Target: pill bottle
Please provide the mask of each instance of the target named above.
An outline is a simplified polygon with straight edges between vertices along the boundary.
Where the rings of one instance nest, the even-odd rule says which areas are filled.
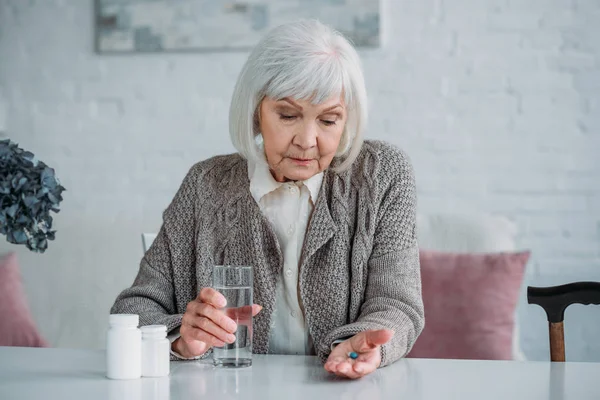
[[[106,356],[107,377],[111,379],[136,379],[141,377],[141,353],[142,343],[141,332],[138,327],[139,321],[139,316],[135,314],[111,314],[109,317],[109,328],[107,333]]]
[[[170,342],[167,338],[167,329],[165,325],[149,325],[141,327],[142,337],[142,376],[147,377],[161,377],[169,375],[170,368]]]

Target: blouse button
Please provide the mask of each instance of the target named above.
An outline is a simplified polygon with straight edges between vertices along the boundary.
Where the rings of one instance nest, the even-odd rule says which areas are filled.
[[[292,273],[291,269],[287,269],[285,272],[285,274],[287,277],[291,277]]]
[[[294,232],[294,227],[295,226],[291,225],[288,228],[287,233],[290,237]]]
[[[294,310],[291,311],[291,316],[294,318],[298,317],[297,316],[297,312]]]

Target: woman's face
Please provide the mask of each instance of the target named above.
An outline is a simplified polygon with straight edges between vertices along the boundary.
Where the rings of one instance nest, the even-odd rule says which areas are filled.
[[[306,180],[328,168],[338,148],[347,118],[346,108],[343,100],[340,96],[335,96],[318,105],[314,105],[307,101],[288,98],[277,101],[267,97],[260,103],[259,114],[260,128],[263,138],[266,157],[274,178],[281,183],[287,180]]]

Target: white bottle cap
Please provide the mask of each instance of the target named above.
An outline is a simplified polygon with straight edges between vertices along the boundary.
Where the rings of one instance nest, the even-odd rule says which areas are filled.
[[[111,314],[109,317],[109,325],[114,326],[130,326],[137,327],[139,323],[139,315],[135,314]]]
[[[167,331],[167,327],[164,325],[147,325],[141,327],[142,335],[144,337],[150,337],[159,338],[166,337]]]

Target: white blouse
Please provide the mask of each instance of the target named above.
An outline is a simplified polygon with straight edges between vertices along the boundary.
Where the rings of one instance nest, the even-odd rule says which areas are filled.
[[[316,202],[323,178],[323,172],[303,181],[280,183],[274,179],[266,163],[257,164],[248,162],[248,172],[250,179],[250,191],[265,217],[271,222],[277,237],[283,255],[284,265],[277,284],[275,308],[272,319],[269,342],[269,354],[294,354],[299,355],[314,354],[314,349],[305,320],[298,289],[299,277],[299,263],[305,236],[309,221]]]

